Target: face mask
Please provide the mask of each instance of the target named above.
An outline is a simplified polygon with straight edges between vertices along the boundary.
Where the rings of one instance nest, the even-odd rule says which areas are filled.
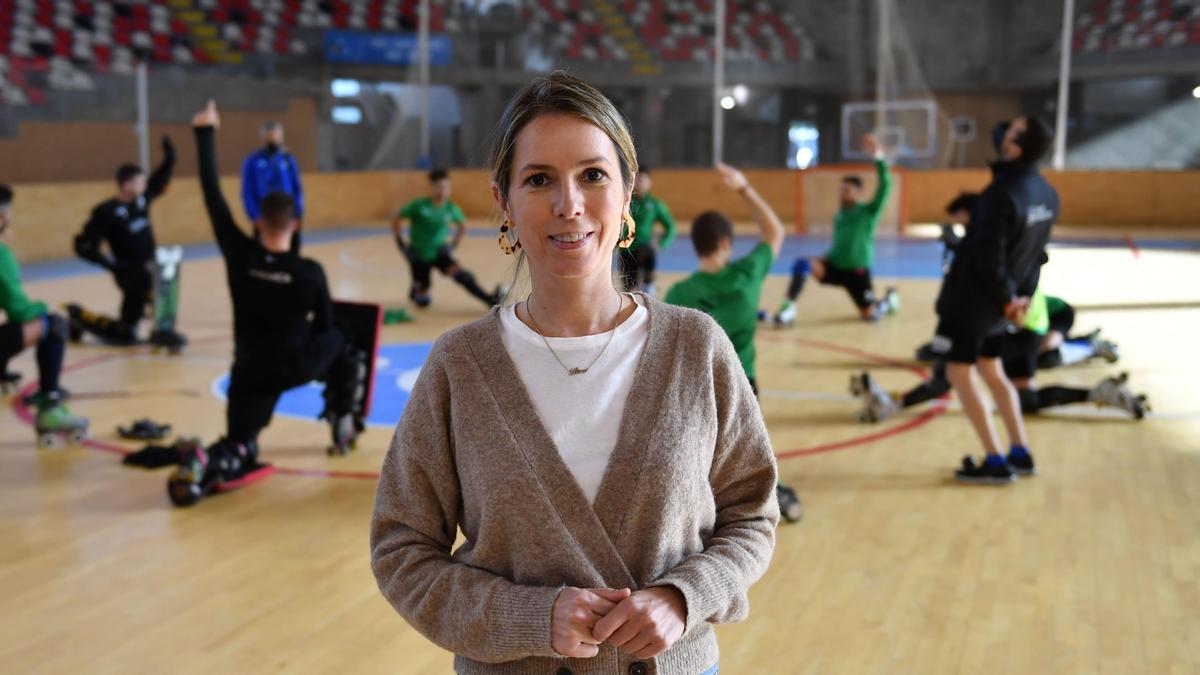
[[[992,133],[992,138],[994,147],[998,153],[1001,152],[1001,148],[1005,137],[1009,128],[1010,124],[1009,122],[1001,122],[994,127]]]

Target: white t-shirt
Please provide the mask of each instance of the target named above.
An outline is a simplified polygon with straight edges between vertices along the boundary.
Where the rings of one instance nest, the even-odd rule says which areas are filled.
[[[503,343],[545,427],[564,461],[590,502],[594,501],[621,430],[623,412],[649,332],[649,312],[639,304],[632,315],[618,326],[606,351],[586,373],[571,376],[549,351],[542,337],[517,318],[514,305],[500,311]],[[546,338],[566,367],[586,368],[602,351],[609,339],[608,331],[597,335],[569,338]]]

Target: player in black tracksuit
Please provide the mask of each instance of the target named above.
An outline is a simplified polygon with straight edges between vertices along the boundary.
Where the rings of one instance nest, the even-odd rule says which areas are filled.
[[[993,166],[994,178],[973,209],[971,225],[958,248],[936,303],[939,321],[931,349],[948,362],[947,375],[988,455],[981,465],[967,457],[955,477],[966,482],[1007,483],[1015,479],[1016,473],[1034,474],[1034,461],[1029,453],[1016,390],[1005,376],[1000,359],[1007,323],[1021,324],[1039,280],[1041,267],[1047,260],[1045,248],[1059,212],[1059,195],[1039,173],[1036,164],[1050,147],[1054,133],[1043,120],[1031,116],[1016,118],[1005,132],[1001,148],[1002,161]],[[1007,458],[1000,452],[1000,444],[972,372],[978,368],[1005,420],[1011,447]]]
[[[150,204],[165,192],[169,185],[175,161],[175,152],[169,137],[162,138],[163,160],[148,179],[140,167],[130,164],[119,166],[116,175],[119,194],[95,207],[82,231],[74,240],[74,249],[78,256],[110,271],[123,295],[118,319],[84,312],[76,305],[68,306],[70,318],[77,328],[86,328],[108,342],[116,344],[133,344],[137,338],[137,327],[152,299],[156,244],[149,213]],[[172,347],[183,338],[173,333],[169,335],[152,335],[152,341]],[[108,249],[107,254],[102,248],[105,243]]]
[[[220,251],[225,260],[234,316],[235,353],[228,392],[226,436],[207,451],[209,466],[216,460],[221,471],[210,471],[197,479],[227,481],[256,466],[258,433],[270,422],[275,405],[284,391],[314,380],[326,380],[325,416],[335,427],[335,438],[355,406],[363,355],[353,350],[345,332],[334,323],[334,308],[322,266],[289,249],[297,223],[293,198],[279,191],[263,197],[260,216],[254,223],[261,240],[243,232],[234,221],[220,189],[214,149],[215,105],[194,119],[200,176],[205,202]]]

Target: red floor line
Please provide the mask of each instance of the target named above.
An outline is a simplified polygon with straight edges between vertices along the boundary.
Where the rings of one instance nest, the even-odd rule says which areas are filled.
[[[867,435],[805,448],[801,448],[777,453],[777,459],[783,460],[835,451],[883,440],[917,428],[931,421],[946,411],[948,397],[944,397],[929,409],[917,416],[894,426]],[[768,341],[800,344],[817,349],[850,355],[887,366],[905,368],[922,379],[928,376],[927,370],[918,365],[850,347],[801,337],[765,334],[760,336]],[[276,466],[276,473],[290,476],[362,480],[378,480],[379,472],[296,468]],[[63,374],[102,363],[146,352],[148,347],[99,355],[63,366]],[[21,400],[36,389],[38,383],[34,381],[24,387],[13,399],[12,406],[19,419],[27,425],[34,426],[34,415]],[[123,455],[131,452],[123,447],[102,441],[88,439],[83,442],[84,446],[94,450]],[[192,345],[228,340],[230,336],[215,336],[196,341]]]
[[[923,426],[947,411],[949,395],[945,394],[927,410],[915,417],[894,426],[864,436],[803,448],[775,453],[778,460],[782,460],[831,452],[887,439]],[[837,344],[795,336],[768,333],[764,335],[759,335],[768,341],[795,343],[822,350],[854,356],[886,366],[905,368],[922,379],[928,378],[928,371],[920,365]]]
[[[1124,240],[1126,244],[1130,249],[1132,253],[1135,258],[1140,258],[1140,250],[1136,243],[1130,234],[1124,234]]]
[[[902,423],[876,433],[843,441],[829,443],[808,448],[793,450],[777,453],[777,458],[781,460],[824,453],[883,440],[924,425],[945,412],[949,401],[944,397],[929,409],[917,416]]]

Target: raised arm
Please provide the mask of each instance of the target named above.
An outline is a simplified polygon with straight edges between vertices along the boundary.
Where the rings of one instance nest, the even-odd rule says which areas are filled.
[[[443,362],[445,356],[436,345],[417,380],[385,459],[378,484],[371,527],[371,564],[380,590],[400,615],[417,630],[444,649],[480,662],[496,663],[534,656],[556,657],[551,644],[551,616],[560,588],[518,585],[498,575],[453,560],[451,555],[458,525],[457,516],[461,504],[460,485],[453,458],[450,431],[450,384]]]
[[[148,178],[145,197],[148,202],[152,201],[163,194],[168,188],[172,175],[176,157],[174,147],[169,136],[164,135],[161,142],[163,153],[163,158],[160,164]]]
[[[197,147],[199,174],[205,203],[217,242],[225,256],[248,243],[250,239],[237,226],[221,191],[215,155],[215,132],[219,125],[219,117],[215,102],[210,100],[206,108],[194,116],[193,124]]]
[[[785,228],[771,207],[756,191],[750,184],[742,172],[724,163],[718,163],[715,167],[726,185],[740,193],[751,209],[752,215],[760,229],[762,241],[772,249],[772,259],[777,258],[781,250],[785,237]]]
[[[875,157],[875,165],[877,177],[877,186],[874,194],[867,204],[867,208],[877,214],[883,210],[891,191],[891,177],[886,158],[886,151],[873,134],[867,134],[864,140],[864,149]]]
[[[713,374],[717,418],[716,443],[709,474],[717,511],[716,523],[703,551],[685,559],[650,586],[673,586],[683,592],[687,606],[686,632],[702,622],[725,623],[745,619],[749,611],[748,589],[765,572],[773,552],[779,513],[775,492],[777,473],[775,458],[760,409],[731,343],[723,334],[713,340]],[[711,329],[716,333],[721,330],[714,324]]]

